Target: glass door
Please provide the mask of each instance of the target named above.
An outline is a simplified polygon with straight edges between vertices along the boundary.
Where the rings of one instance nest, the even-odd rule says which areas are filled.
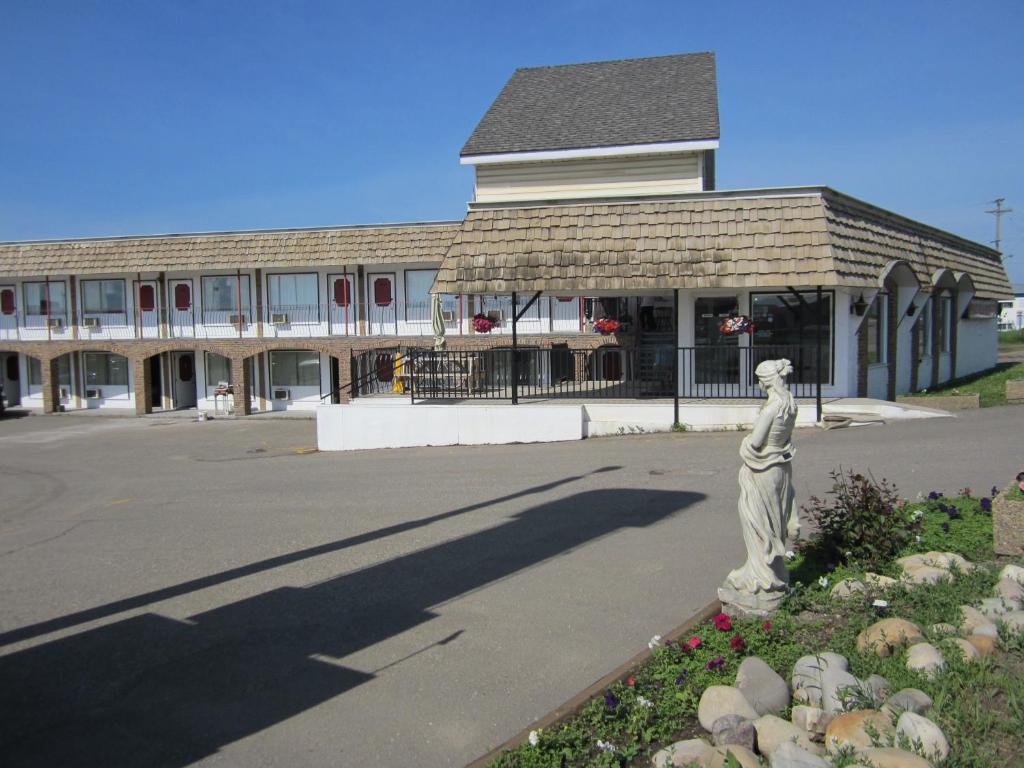
[[[739,313],[737,297],[705,297],[695,300],[695,383],[707,386],[703,396],[714,396],[719,393],[717,388],[737,384],[739,380],[739,334],[727,335],[721,331],[722,321]]]

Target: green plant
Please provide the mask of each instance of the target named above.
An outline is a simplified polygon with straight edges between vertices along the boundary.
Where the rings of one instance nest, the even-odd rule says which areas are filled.
[[[671,428],[673,432],[683,432],[687,431],[687,427],[684,423],[678,422],[674,422]]]
[[[844,474],[841,469],[830,473],[834,485],[825,501],[814,496],[803,509],[818,533],[800,547],[801,551],[816,550],[814,559],[836,564],[855,563],[866,568],[879,568],[889,562],[905,547],[914,540],[920,526],[919,522],[905,510],[895,488],[884,479],[877,483],[872,477],[849,471]]]

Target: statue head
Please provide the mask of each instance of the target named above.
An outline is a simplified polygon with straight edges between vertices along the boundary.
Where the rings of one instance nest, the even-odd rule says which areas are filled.
[[[755,374],[758,378],[761,387],[766,391],[776,384],[784,384],[785,377],[793,372],[793,367],[789,360],[785,359],[777,360],[765,360],[758,365],[755,370]]]

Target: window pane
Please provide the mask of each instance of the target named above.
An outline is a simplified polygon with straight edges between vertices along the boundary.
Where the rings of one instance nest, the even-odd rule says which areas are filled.
[[[63,316],[65,312],[65,285],[61,282],[50,282],[48,288],[45,282],[24,283],[26,314],[34,315],[44,315],[48,314],[47,305],[47,294],[49,298],[49,315],[54,316]]]
[[[41,368],[41,364],[40,360],[36,358],[28,357],[28,382],[30,386],[41,386],[42,382]]]
[[[275,306],[308,306],[317,304],[317,276],[313,274],[303,274],[299,275],[272,275],[268,277],[269,297],[270,303]]]
[[[239,284],[236,276],[202,277],[203,295],[203,307],[205,311],[239,312]],[[241,277],[241,312],[247,312],[249,307],[249,279],[247,275]]]
[[[931,300],[926,300],[921,309],[917,324],[917,334],[918,358],[920,359],[931,355],[931,331],[932,327],[931,306]]]
[[[125,285],[123,280],[88,280],[81,283],[83,299],[83,312],[87,314],[120,313],[125,312]]]
[[[832,381],[832,347],[833,295],[829,292],[822,292],[822,305],[819,309],[816,291],[800,291],[795,294],[791,292],[751,294],[751,319],[755,327],[750,343],[755,348],[753,362],[755,366],[761,361],[775,357],[784,357],[793,363],[794,371],[790,381],[797,383],[816,381],[818,337],[820,332],[822,381]]]
[[[71,382],[70,359],[70,354],[65,354],[57,358],[57,378],[59,386],[70,387]]]
[[[223,356],[212,353],[206,353],[206,384],[208,389],[211,389],[222,383],[231,384],[231,369],[230,360]]]
[[[314,352],[294,351],[278,352],[271,352],[271,386],[295,386],[320,387],[319,353]]]
[[[84,353],[84,359],[85,377],[86,385],[91,387],[112,386],[127,386],[128,381],[127,370],[127,359],[120,355],[100,353]]]

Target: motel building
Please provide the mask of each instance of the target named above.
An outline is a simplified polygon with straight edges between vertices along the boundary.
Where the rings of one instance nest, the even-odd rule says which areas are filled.
[[[561,403],[675,407],[671,419],[687,422],[687,409],[758,407],[753,369],[763,358],[786,357],[795,363],[791,384],[811,422],[818,406],[854,397],[888,401],[995,365],[999,303],[1012,297],[999,252],[822,186],[718,191],[714,175],[720,136],[714,54],[695,54],[521,69],[515,72],[469,137],[459,159],[475,172],[475,194],[462,221],[0,243],[0,379],[9,405],[41,410],[116,409],[140,414],[185,409],[248,413],[401,402],[394,419],[412,419],[416,407],[488,400],[497,405]],[[443,327],[444,351],[434,351],[439,322]]]

